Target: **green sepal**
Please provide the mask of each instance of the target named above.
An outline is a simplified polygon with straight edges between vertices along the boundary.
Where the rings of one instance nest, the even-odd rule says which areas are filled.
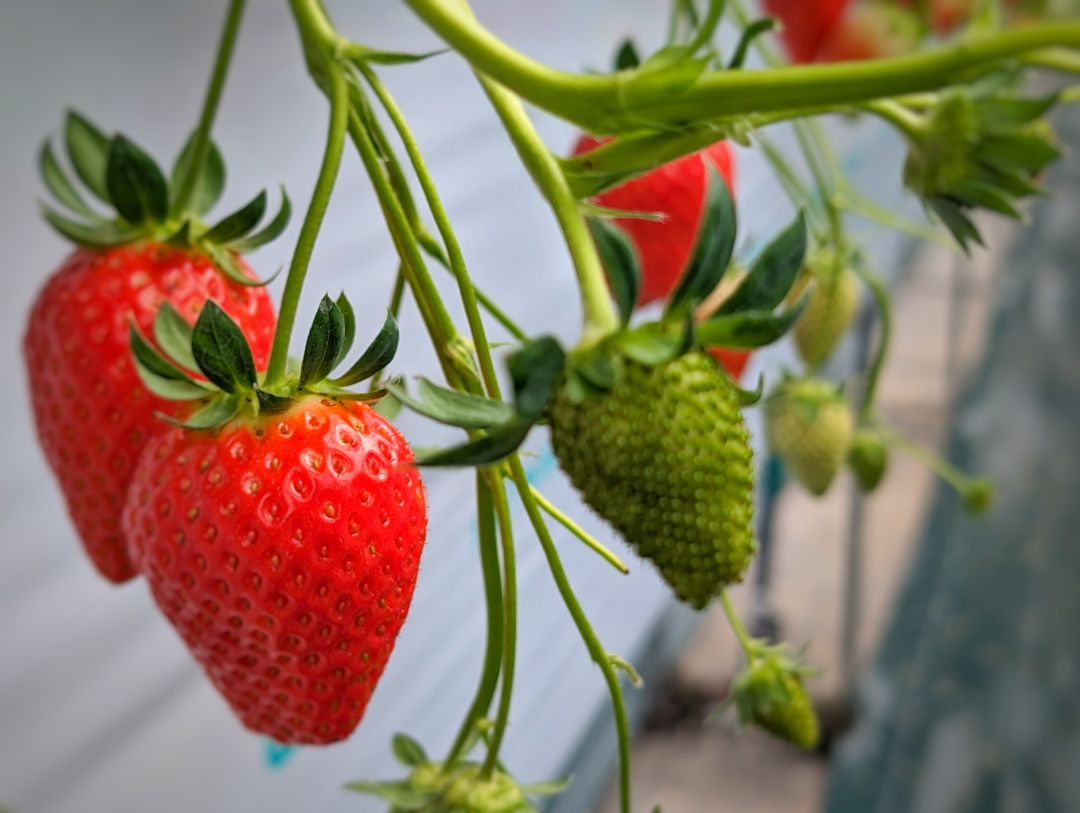
[[[563,376],[566,364],[566,353],[554,337],[544,336],[531,342],[510,356],[507,365],[514,385],[516,410],[525,418],[536,419],[547,409]]]
[[[588,218],[587,223],[601,258],[623,325],[628,323],[636,306],[641,284],[641,271],[636,249],[624,231],[615,224],[596,218]]]
[[[991,184],[977,180],[969,179],[956,184],[953,188],[954,194],[968,205],[987,209],[1017,220],[1021,219],[1021,215],[1011,203],[1008,195]]]
[[[123,135],[116,135],[110,143],[105,173],[105,179],[110,201],[122,218],[133,225],[140,225],[150,222],[160,223],[166,219],[168,214],[168,187],[162,172],[150,156]]]
[[[224,160],[216,144],[211,140],[203,163],[193,189],[188,206],[191,212],[200,216],[210,211],[220,198],[224,189],[226,174]],[[177,202],[175,196],[188,172],[193,157],[195,133],[193,132],[184,145],[173,164],[170,174],[170,215],[175,217],[183,214],[176,209]]]
[[[744,311],[732,314],[715,316],[697,325],[696,333],[697,341],[704,346],[722,346],[747,349],[760,347],[773,343],[783,336],[797,320],[809,300],[809,292],[806,292],[794,306],[778,313],[769,310],[753,311]]]
[[[257,387],[255,391],[260,413],[273,414],[281,412],[288,408],[293,403],[293,399],[287,396],[281,396]]]
[[[517,450],[524,441],[533,425],[531,421],[517,417],[507,423],[493,427],[483,436],[460,445],[426,454],[416,460],[417,465],[425,467],[457,467],[489,465],[505,458]]]
[[[331,380],[332,384],[341,387],[351,386],[380,372],[392,361],[399,343],[399,331],[393,314],[388,312],[384,324],[375,338],[359,358],[343,375]]]
[[[439,793],[434,790],[418,789],[413,787],[405,780],[398,781],[355,781],[346,783],[344,787],[350,791],[363,794],[376,796],[393,805],[396,810],[407,811],[419,811],[427,807],[438,798]]]
[[[728,70],[736,70],[742,68],[751,45],[759,36],[774,29],[776,25],[776,20],[770,17],[766,17],[753,22],[744,29],[732,57],[727,66]]]
[[[682,45],[664,46],[645,60],[634,70],[625,72],[621,87],[622,96],[628,106],[646,106],[651,102],[670,99],[679,96],[695,82],[708,68],[712,60],[711,56],[694,58],[689,48]],[[651,122],[658,127],[662,126],[660,122]]]
[[[444,388],[421,376],[417,385],[417,397],[413,398],[399,382],[387,382],[386,389],[392,396],[415,412],[437,422],[465,429],[487,429],[513,421],[518,416],[512,405],[480,396]]]
[[[73,110],[68,110],[65,123],[65,139],[67,152],[78,177],[93,194],[103,202],[110,203],[106,180],[106,170],[109,148],[109,139],[85,117]]]
[[[792,223],[773,239],[761,252],[736,290],[721,306],[716,313],[720,316],[744,312],[770,311],[784,300],[803,266],[807,245],[805,214],[801,210]]]
[[[622,219],[641,220],[652,222],[664,222],[667,218],[663,212],[629,210],[599,205],[592,201],[587,200],[579,202],[579,209],[584,216],[604,220]]]
[[[250,201],[235,211],[226,216],[200,236],[203,241],[223,245],[241,237],[255,227],[262,218],[266,210],[267,200],[266,190],[262,190]]]
[[[196,381],[172,361],[147,342],[133,322],[129,329],[129,342],[136,370],[140,378],[149,391],[168,400],[191,400],[205,397],[211,392],[209,387]]]
[[[339,357],[345,339],[346,329],[345,318],[337,304],[325,294],[320,302],[308,333],[299,376],[299,385],[302,389],[311,382],[324,380],[333,369]]]
[[[272,241],[282,234],[287,227],[291,217],[291,202],[284,188],[281,186],[281,204],[277,212],[268,224],[259,231],[249,236],[234,239],[229,242],[230,247],[239,254],[247,254]]]
[[[400,413],[403,406],[402,402],[398,398],[388,391],[385,391],[385,396],[376,401],[373,408],[388,420],[394,420]]]
[[[381,403],[388,394],[387,390],[379,388],[365,391],[359,391],[338,387],[327,381],[322,381],[308,386],[307,391],[313,393],[341,400],[357,402],[366,402]]]
[[[974,149],[976,158],[995,167],[1000,167],[1034,173],[1039,172],[1048,164],[1061,156],[1061,151],[1045,139],[1032,133],[1021,132],[988,138]]]
[[[208,300],[202,309],[193,329],[191,348],[195,363],[206,378],[226,392],[250,391],[256,385],[256,371],[251,351],[241,330],[231,318],[212,300]]]
[[[264,287],[272,282],[276,277],[280,270],[270,277],[264,280],[253,278],[245,273],[238,262],[233,249],[210,242],[199,241],[198,249],[207,255],[219,271],[234,283],[247,287]]]
[[[591,385],[598,390],[605,391],[613,388],[617,382],[621,371],[620,359],[611,353],[603,344],[581,351],[576,352],[569,358],[569,365]]]
[[[446,53],[449,49],[444,48],[420,53],[415,53],[381,50],[366,48],[354,47],[350,54],[356,60],[385,65],[393,65],[412,64]]]
[[[392,751],[396,759],[405,766],[415,767],[428,761],[427,755],[421,744],[413,738],[403,733],[396,733],[392,740]]]
[[[114,223],[98,223],[87,225],[70,219],[47,207],[42,207],[42,215],[51,226],[64,237],[80,245],[95,248],[107,248],[131,242],[138,237],[139,233],[136,229]]]
[[[187,249],[191,248],[192,244],[192,238],[191,234],[192,226],[190,219],[185,219],[177,230],[165,239],[165,243],[176,248]]]
[[[343,291],[336,300],[336,305],[342,316],[344,332],[339,350],[330,368],[331,372],[341,363],[351,348],[355,339],[356,322],[355,313]]]
[[[167,422],[179,427],[192,430],[205,430],[217,428],[229,422],[239,415],[246,401],[239,395],[231,394],[213,399],[184,421],[162,413],[157,413],[158,417]]]
[[[41,175],[48,189],[58,201],[66,206],[71,210],[94,221],[101,221],[100,216],[92,210],[79,194],[60,166],[53,153],[50,142],[47,138],[43,143],[39,155],[39,167]]]
[[[616,52],[613,63],[614,71],[622,71],[637,68],[641,63],[640,57],[635,44],[631,38],[626,38],[620,44]]]
[[[949,198],[941,197],[933,197],[926,201],[927,205],[938,217],[958,242],[964,254],[970,254],[970,243],[974,242],[980,246],[984,245],[983,238],[971,219],[965,214],[959,203]]]
[[[1012,98],[992,97],[977,99],[974,104],[983,127],[989,133],[1005,133],[1032,122],[1042,116],[1059,101],[1059,94],[1054,94],[1041,98]]]
[[[756,387],[752,390],[744,389],[735,385],[736,393],[741,406],[746,407],[755,405],[760,402],[764,394],[765,386],[765,378],[764,373],[760,373]]]
[[[158,309],[153,325],[153,332],[155,340],[164,353],[181,366],[190,370],[198,369],[191,349],[193,329],[167,300]]]
[[[726,183],[711,162],[706,161],[708,177],[704,207],[690,258],[683,274],[666,304],[665,313],[672,313],[687,308],[691,309],[708,296],[720,281],[729,266],[734,248],[737,227],[735,207]]]
[[[613,341],[622,354],[631,360],[646,366],[658,366],[673,360],[679,356],[684,343],[683,331],[675,332],[671,322],[651,322],[618,334]]]

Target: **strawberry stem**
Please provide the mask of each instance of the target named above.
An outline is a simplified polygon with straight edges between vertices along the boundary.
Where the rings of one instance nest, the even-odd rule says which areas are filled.
[[[759,648],[746,629],[731,600],[728,592],[725,588],[719,595],[719,600],[726,618],[743,652],[748,664],[757,656]]]
[[[514,455],[510,460],[511,475],[522,503],[537,535],[557,588],[593,660],[601,670],[609,691],[618,739],[620,803],[621,813],[631,813],[631,793],[630,780],[631,758],[629,721],[618,675],[610,657],[595,633],[570,584],[549,530],[546,525],[539,506],[534,497],[519,455]]]
[[[194,137],[192,159],[176,193],[173,215],[178,215],[184,212],[189,203],[199,177],[210,150],[210,133],[223,90],[245,5],[245,0],[231,0],[227,13],[199,120]]]
[[[532,496],[543,510],[582,542],[589,548],[599,555],[621,573],[628,574],[630,569],[616,555],[549,500],[538,490],[538,489],[532,487]]]
[[[869,422],[872,415],[876,391],[891,343],[892,327],[892,317],[891,304],[888,292],[882,280],[868,269],[859,261],[853,264],[855,272],[870,291],[878,310],[880,326],[875,353],[861,394],[859,417],[861,422]]]
[[[348,84],[341,66],[333,63],[329,69],[330,122],[324,156],[288,271],[266,377],[266,387],[271,390],[282,383],[286,370],[289,346],[303,285],[315,244],[325,216],[341,164],[349,116]]]

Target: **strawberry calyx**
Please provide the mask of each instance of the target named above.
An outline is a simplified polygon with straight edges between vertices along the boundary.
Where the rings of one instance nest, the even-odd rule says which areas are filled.
[[[348,388],[379,374],[393,360],[400,339],[396,322],[390,313],[376,336],[356,361],[340,374],[333,375],[352,347],[356,330],[355,314],[344,293],[335,301],[324,295],[308,333],[304,354],[299,366],[293,365],[282,386],[268,387],[264,384],[265,373],[257,372],[250,347],[240,327],[211,299],[205,303],[193,327],[167,302],[162,305],[153,321],[153,344],[131,323],[130,343],[137,372],[148,390],[162,398],[192,403],[193,411],[184,419],[160,415],[165,420],[188,429],[214,429],[238,418],[283,412],[299,399],[312,395],[346,400],[376,401],[386,395],[386,389],[376,388],[362,393]]]
[[[798,319],[806,305],[806,295],[790,306],[782,306],[803,265],[807,242],[805,216],[800,212],[791,224],[761,250],[730,296],[703,321],[695,320],[695,311],[713,291],[732,265],[737,228],[735,210],[724,180],[710,166],[705,205],[691,257],[659,320],[630,325],[642,277],[635,249],[626,234],[607,218],[592,218],[589,223],[610,279],[610,288],[620,315],[622,328],[597,343],[565,351],[555,338],[546,335],[524,345],[509,357],[508,366],[514,389],[513,403],[448,389],[421,377],[413,394],[400,383],[390,382],[386,389],[405,406],[431,419],[469,431],[474,436],[466,443],[417,456],[418,466],[483,466],[499,462],[521,446],[533,426],[547,419],[551,404],[563,389],[573,404],[605,395],[617,386],[626,363],[658,367],[710,346],[750,350],[779,340]],[[753,390],[738,390],[742,405],[755,404],[764,394],[764,381]]]
[[[925,114],[902,110],[910,149],[904,166],[904,182],[943,223],[966,252],[972,242],[982,245],[982,238],[970,215],[973,210],[984,209],[1018,220],[1023,218],[1016,206],[1018,200],[1039,194],[1038,177],[1045,167],[1060,156],[1050,124],[1042,117],[1058,102],[1058,94],[1037,98],[1018,96],[1013,76],[991,76],[971,88],[955,89],[939,94]]]
[[[814,670],[789,654],[783,645],[771,646],[761,639],[754,639],[750,641],[746,664],[733,683],[732,697],[740,723],[744,725],[756,725],[801,748],[810,749],[816,745],[819,737],[819,727],[817,717],[803,684],[804,678],[815,674]]]
[[[483,772],[481,764],[472,760],[460,760],[451,765],[430,760],[420,743],[405,734],[394,734],[392,749],[397,760],[411,771],[404,780],[356,781],[347,783],[346,788],[353,792],[374,796],[390,804],[392,811],[453,810],[462,813],[535,813],[538,809],[532,799],[555,795],[563,791],[570,779],[521,784],[500,766],[487,775]],[[474,734],[472,748],[478,743],[480,738]]]
[[[46,186],[64,210],[43,205],[43,216],[54,229],[80,246],[102,249],[149,239],[205,254],[228,279],[245,286],[266,284],[253,279],[236,263],[236,255],[248,253],[278,237],[287,226],[291,213],[290,200],[282,187],[280,209],[259,229],[267,210],[268,195],[264,189],[242,207],[211,224],[203,219],[219,200],[225,184],[225,164],[217,147],[211,142],[188,203],[183,205],[176,198],[182,179],[189,171],[194,151],[194,137],[190,137],[173,164],[169,179],[147,153],[121,133],[109,137],[78,112],[68,111],[65,124],[64,141],[68,161],[84,190],[80,191],[56,157],[50,139],[45,140],[39,154],[39,167]]]

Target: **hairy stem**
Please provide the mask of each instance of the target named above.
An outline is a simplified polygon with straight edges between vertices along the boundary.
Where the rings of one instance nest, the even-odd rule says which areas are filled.
[[[719,599],[725,616],[748,662],[756,656],[758,647],[754,640],[749,634],[741,618],[735,609],[727,590],[722,590]]]
[[[879,313],[880,327],[876,350],[862,391],[859,415],[861,421],[868,422],[873,414],[873,407],[877,388],[891,343],[892,329],[892,314],[890,298],[882,280],[866,268],[860,261],[854,264],[855,272],[870,291]]]
[[[629,568],[610,550],[586,531],[581,526],[544,496],[537,488],[531,487],[532,494],[538,505],[548,514],[592,550],[623,574],[629,573]]]
[[[173,214],[181,214],[188,205],[210,150],[210,133],[223,90],[245,5],[245,0],[231,0],[227,13],[199,120],[193,137],[192,158],[180,182],[173,205]]]

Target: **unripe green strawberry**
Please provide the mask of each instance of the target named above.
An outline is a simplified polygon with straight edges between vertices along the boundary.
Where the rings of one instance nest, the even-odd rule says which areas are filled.
[[[802,360],[812,367],[818,366],[830,356],[850,326],[856,314],[858,302],[858,282],[854,273],[845,267],[832,279],[816,278],[806,308],[794,325],[793,332],[796,347]]]
[[[740,721],[744,724],[753,724],[790,743],[805,749],[813,748],[819,739],[819,725],[816,713],[801,679],[800,668],[786,657],[771,653],[756,659],[739,677],[733,687],[734,699]]]
[[[816,379],[799,379],[786,382],[765,400],[766,437],[770,449],[783,460],[797,480],[812,493],[819,496],[825,493],[847,457],[853,430],[853,417],[849,406],[832,383]]]
[[[640,555],[652,561],[679,598],[696,608],[702,608],[726,585],[740,580],[753,554],[751,452],[735,386],[706,353],[693,352],[654,368],[627,361],[618,383],[609,391],[576,404],[564,391],[555,398],[551,413],[552,442],[558,460],[588,504],[611,523]]]
[[[451,810],[463,813],[522,813],[529,810],[536,810],[528,802],[522,789],[514,779],[501,771],[495,771],[489,779],[483,779],[479,768],[469,767],[457,774],[449,784],[443,797],[444,804]]]
[[[888,448],[878,431],[865,426],[856,432],[848,455],[848,462],[862,489],[868,492],[875,490],[885,475],[888,465]]]

